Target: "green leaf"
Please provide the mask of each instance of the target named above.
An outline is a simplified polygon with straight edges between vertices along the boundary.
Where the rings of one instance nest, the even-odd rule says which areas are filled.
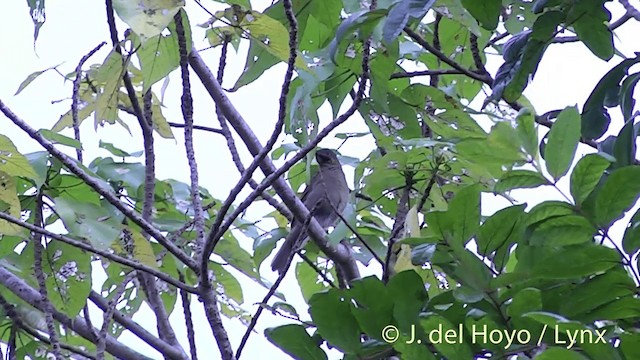
[[[528,276],[536,278],[557,279],[570,279],[590,275],[607,270],[618,265],[620,261],[619,255],[615,250],[590,243],[566,246],[559,248],[551,248],[547,251],[552,251],[553,256],[543,256],[539,257],[534,255],[536,259]],[[532,247],[531,250],[536,249],[540,249],[540,247]],[[557,260],[562,258],[562,262]]]
[[[310,298],[315,294],[319,293],[327,287],[319,276],[315,269],[305,262],[301,262],[296,265],[296,277],[300,290],[305,301],[309,301]]]
[[[107,249],[119,237],[123,227],[122,222],[124,215],[103,200],[102,206],[84,201],[78,200],[68,197],[58,197],[54,199],[56,206],[56,211],[63,221],[65,226],[72,236],[88,240],[92,245],[99,249]]]
[[[509,101],[517,101],[531,78],[535,75],[538,66],[547,47],[552,40],[556,32],[558,25],[564,20],[564,14],[558,11],[547,11],[536,20],[531,30],[526,30],[514,35],[504,46],[503,51],[503,57],[505,61],[496,74],[493,86],[493,92],[490,99],[499,100],[502,96]],[[466,0],[470,2],[473,0]]]
[[[634,92],[636,85],[640,79],[640,72],[637,72],[624,79],[621,85],[620,98],[620,105],[623,116],[625,120],[631,119],[635,105]]]
[[[274,328],[265,329],[265,335],[269,341],[276,345],[286,353],[294,358],[299,359],[320,360],[327,359],[327,356],[317,343],[307,332],[303,326],[294,324],[290,324]]]
[[[409,333],[412,327],[415,326],[415,321],[428,299],[428,296],[423,282],[420,276],[414,271],[409,270],[400,272],[391,277],[387,285],[387,290],[393,301],[393,316],[398,325],[400,331]]]
[[[348,293],[354,303],[351,307],[351,311],[353,315],[357,320],[362,330],[372,338],[380,340],[384,340],[382,336],[383,329],[387,326],[392,323],[394,300],[392,295],[381,280],[374,276],[369,276],[353,282],[352,286]]]
[[[477,19],[481,26],[488,30],[493,30],[497,27],[498,21],[502,7],[502,1],[498,0],[487,0],[483,1],[467,0],[461,0],[464,7]]]
[[[104,86],[101,93],[97,97],[95,108],[95,126],[96,128],[106,122],[113,124],[117,118],[118,110],[118,95],[123,73],[125,69],[122,56],[113,50],[108,56],[100,67],[96,74],[96,81],[103,82]]]
[[[446,317],[430,313],[425,316],[421,316],[419,321],[422,328],[426,333],[429,340],[441,354],[443,358],[450,359],[473,359],[473,353],[470,347],[464,340],[460,341],[464,335],[460,332],[462,328],[454,326]],[[445,334],[456,334],[455,341],[445,341]]]
[[[486,256],[497,250],[498,248],[516,243],[522,237],[523,231],[521,219],[524,215],[525,204],[505,208],[498,211],[484,221],[477,234],[476,238],[479,254]]]
[[[627,210],[633,206],[640,195],[640,182],[636,180],[640,178],[640,166],[627,166],[616,170],[607,178],[596,196],[595,213],[597,223],[602,226],[607,227],[616,220],[621,218]]]
[[[496,184],[493,191],[497,193],[502,193],[519,188],[535,188],[544,185],[549,185],[549,182],[540,173],[528,170],[510,170],[504,174]]]
[[[640,249],[640,209],[635,212],[635,213],[630,220],[625,231],[622,242],[623,249],[629,254],[633,254]]]
[[[241,304],[244,302],[243,292],[240,283],[237,278],[232,275],[224,266],[219,264],[215,262],[210,262],[211,269],[215,275],[215,283],[221,286],[224,290],[224,295],[235,301],[236,303]]]
[[[592,225],[588,219],[578,215],[568,215],[549,218],[531,226],[529,241],[530,245],[558,246],[562,246],[587,242],[591,241],[597,229]]]
[[[528,107],[523,107],[519,112],[516,118],[518,134],[525,150],[532,158],[536,157],[538,149],[538,137],[535,120],[535,112]]]
[[[609,167],[610,163],[606,158],[598,154],[588,154],[578,161],[571,175],[570,187],[570,191],[577,206],[580,206],[597,185],[605,170]]]
[[[185,4],[183,0],[144,0],[133,2],[126,0],[114,0],[113,5],[114,9],[119,17],[140,37],[143,43],[151,38],[160,34],[168,25],[172,20],[174,16]]]
[[[385,20],[382,32],[382,38],[388,44],[394,41],[400,34],[408,22],[410,17],[421,19],[432,6],[435,2],[435,0],[401,0],[395,3],[389,12],[386,20]]]
[[[0,134],[0,171],[7,173],[10,176],[21,176],[33,179],[38,177],[26,158],[19,152],[11,140],[7,136]]]
[[[540,354],[536,356],[536,360],[589,360],[589,358],[585,356],[578,352],[559,347],[549,347]]]
[[[580,137],[580,115],[575,107],[568,107],[560,112],[549,133],[544,155],[547,169],[552,176],[556,181],[567,173],[575,154]]]
[[[141,43],[141,38],[133,36],[134,45],[139,49],[136,53],[140,61],[140,66],[142,73],[143,93],[149,90],[153,84],[164,78],[175,69],[179,66],[179,52],[177,32],[175,24],[175,21],[171,20],[170,30],[172,34],[168,35],[158,34],[149,38]],[[191,50],[192,43],[191,36],[191,29],[185,12],[181,12],[182,22],[184,30],[187,49],[188,54]]]
[[[607,110],[605,109],[605,105],[610,107],[617,105],[617,94],[615,104],[604,103],[608,100],[608,94],[612,93],[619,94],[619,84],[626,75],[629,68],[640,61],[640,55],[633,58],[624,60],[614,67],[606,74],[602,77],[586,101],[583,107],[581,131],[584,138],[589,139],[595,139],[601,137],[607,129],[610,123],[610,117]]]
[[[351,34],[359,27],[371,24],[376,23],[387,14],[387,9],[377,9],[371,11],[365,10],[359,11],[352,14],[345,20],[341,22],[336,31],[334,39],[331,42],[329,46],[329,54],[334,63],[336,62],[338,48],[340,44],[345,38],[347,34]]]
[[[626,359],[635,359],[640,358],[640,334],[635,332],[631,333],[626,332],[620,335],[620,341],[621,339],[620,347]]]
[[[613,33],[608,26],[612,14],[605,8],[604,3],[608,0],[578,0],[572,6],[567,15],[567,23],[572,25],[579,39],[590,49],[593,54],[606,61],[610,60],[614,54]]]
[[[543,309],[541,290],[537,288],[526,288],[519,291],[513,298],[507,309],[507,314],[512,318],[516,318],[526,313]]]
[[[27,76],[27,78],[20,84],[18,89],[14,95],[15,96],[17,95],[23,90],[32,82],[38,77],[46,72],[50,70],[56,69],[57,67],[61,65],[62,64],[58,64],[58,65],[48,68],[44,70],[34,72]]]
[[[338,347],[342,352],[355,353],[360,349],[360,329],[356,320],[351,311],[351,306],[348,302],[344,301],[340,290],[332,289],[327,292],[315,294],[309,301],[309,312],[315,325],[317,326],[319,334],[333,346]]]
[[[44,137],[50,141],[55,144],[59,144],[71,147],[77,149],[82,149],[82,144],[77,140],[47,129],[41,129],[37,131]]]
[[[262,13],[256,11],[252,11],[246,14],[240,25],[248,30],[251,34],[253,41],[281,61],[287,62],[289,58],[289,32],[282,23]],[[309,70],[302,56],[297,56],[295,64],[297,68],[307,71]]]
[[[631,165],[634,163],[636,154],[636,133],[634,127],[634,119],[629,119],[620,131],[615,141],[613,150],[613,154],[616,158],[615,167],[619,167]]]

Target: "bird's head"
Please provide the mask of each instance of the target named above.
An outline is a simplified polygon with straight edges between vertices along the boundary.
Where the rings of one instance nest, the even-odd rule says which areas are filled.
[[[340,166],[340,163],[335,152],[333,150],[329,149],[321,149],[316,152],[316,159],[319,165],[322,166]]]

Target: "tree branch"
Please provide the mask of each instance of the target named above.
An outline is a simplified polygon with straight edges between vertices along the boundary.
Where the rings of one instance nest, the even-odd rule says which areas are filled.
[[[9,291],[27,303],[40,311],[44,311],[42,302],[39,299],[39,293],[28,285],[24,280],[18,277],[3,267],[0,267],[0,284]],[[95,333],[96,329],[90,329],[80,315],[73,320],[55,309],[52,309],[52,315],[54,319],[75,332],[92,343],[96,343]],[[109,335],[106,341],[106,348],[109,353],[118,358],[130,360],[153,360],[153,359],[136,352],[130,348],[120,343]],[[168,348],[164,354],[172,356],[176,353],[172,348]],[[174,357],[177,359],[183,359],[180,357]]]
[[[45,138],[38,132],[15,114],[0,99],[0,111],[8,118],[42,146],[53,156],[59,160],[67,169],[77,176],[119,210],[128,218],[139,226],[148,233],[170,252],[186,265],[192,269],[197,269],[197,263],[192,259],[173,243],[168,242],[162,233],[128,206],[118,199],[111,189],[104,186],[100,181],[86,173],[74,160],[55,147],[50,141]]]

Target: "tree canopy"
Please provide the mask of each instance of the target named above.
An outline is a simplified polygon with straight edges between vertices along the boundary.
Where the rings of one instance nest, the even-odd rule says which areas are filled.
[[[625,26],[639,27],[640,11],[627,0],[280,0],[265,4],[260,1],[105,0],[104,26],[109,34],[64,72],[60,64],[32,74],[17,86],[16,96],[38,85],[40,75],[55,73],[64,78],[64,85],[66,110],[42,129],[12,110],[7,99],[0,99],[3,129],[13,124],[38,143],[43,150],[27,153],[0,129],[0,350],[7,359],[239,359],[251,337],[265,336],[275,348],[264,350],[267,359],[284,356],[276,347],[296,359],[327,359],[331,348],[346,359],[640,359],[640,210],[636,211],[640,188],[636,141],[639,129],[635,87],[640,79],[640,47],[632,55],[621,49],[615,33]],[[542,113],[523,95],[550,47],[582,42],[593,58],[605,61],[609,69],[582,102]],[[312,156],[323,139],[354,143],[372,139],[363,159],[337,148],[342,164],[354,169],[349,203],[332,231],[324,231],[297,196],[317,168]],[[297,309],[278,289],[286,273],[274,280],[267,262],[294,220],[304,223],[312,240],[289,263],[308,309]],[[285,67],[276,114],[249,120],[228,95],[241,90],[260,98],[259,80],[274,66]],[[180,137],[189,181],[158,178],[156,168],[164,164],[156,142]],[[202,186],[202,169],[223,159],[237,168],[239,181],[222,192]],[[35,49],[47,30],[45,1],[28,0]],[[214,155],[197,152],[193,138],[212,133],[227,149]],[[127,152],[92,130],[109,126],[143,151]],[[252,334],[264,311],[289,319],[291,323]],[[555,192],[564,200],[526,201],[517,196],[519,188]],[[168,87],[179,88],[181,120],[166,116]],[[243,290],[247,282],[265,295],[255,312],[248,311]],[[247,46],[243,73],[231,79],[224,69]],[[155,350],[154,358],[120,340],[126,331]],[[247,325],[240,343],[230,341],[227,318]],[[155,315],[150,324],[132,320],[145,304]],[[93,142],[110,155],[86,159],[85,148]],[[195,82],[206,88],[211,104],[194,101]],[[194,108],[208,106],[209,122],[194,121]],[[247,215],[246,210],[255,204],[270,209],[259,219]],[[368,131],[345,132],[345,121],[360,121]],[[488,201],[503,198],[509,205],[488,214]],[[195,336],[210,338],[215,348],[197,349]],[[270,121],[268,141],[260,133],[259,121]],[[209,332],[195,335],[194,323],[206,323]],[[180,328],[168,315],[182,310]],[[205,312],[206,320],[191,315],[195,306]],[[499,61],[498,71],[488,71],[488,61]],[[100,268],[108,276],[102,281],[92,274]],[[547,81],[570,92],[573,85]],[[195,24],[195,12],[210,20]],[[250,162],[240,159],[245,150],[253,156]]]

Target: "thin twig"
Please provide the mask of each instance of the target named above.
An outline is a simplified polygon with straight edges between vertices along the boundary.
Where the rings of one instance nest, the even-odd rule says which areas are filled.
[[[163,234],[150,223],[144,219],[135,211],[125,204],[113,193],[112,189],[106,187],[96,178],[87,174],[74,160],[55,147],[49,140],[45,138],[36,130],[14,113],[0,99],[0,111],[8,118],[42,146],[53,156],[57,159],[71,172],[80,178],[82,181],[93,189],[107,201],[113,205],[119,210],[128,218],[139,226],[156,240],[170,252],[186,265],[192,269],[197,269],[197,263],[183,251],[175,245],[167,241]]]
[[[78,113],[79,91],[80,85],[80,81],[82,77],[82,67],[85,62],[103,46],[107,43],[106,42],[102,42],[87,54],[81,58],[75,70],[75,78],[73,82],[72,102],[71,106],[72,118],[74,134],[75,139],[79,142],[81,141],[80,134]],[[81,164],[83,161],[82,148],[76,148],[76,155],[77,159]]]
[[[210,132],[219,134],[223,134],[222,130],[205,126],[197,125],[192,125],[193,130],[198,130]],[[168,123],[171,127],[180,128],[184,128],[187,126],[184,124],[172,122],[168,122]]]
[[[41,233],[33,232],[29,240],[33,246],[34,260],[33,268],[37,281],[40,294],[40,301],[42,305],[48,334],[51,344],[53,354],[57,360],[63,360],[61,352],[60,343],[55,323],[52,315],[53,307],[48,296],[45,276],[43,270],[42,256],[43,248],[42,242],[43,240]],[[39,190],[36,196],[34,218],[34,225],[40,227],[43,225],[43,215],[42,194]]]
[[[231,191],[218,213],[216,220],[207,237],[203,252],[203,257],[201,260],[202,269],[206,269],[208,264],[208,260],[216,245],[225,230],[221,231],[219,229],[222,224],[226,214],[230,208],[233,202],[244,186],[251,178],[253,174],[263,160],[271,150],[277,140],[283,129],[286,115],[286,104],[297,56],[297,36],[298,32],[297,23],[290,0],[283,0],[283,4],[286,16],[289,23],[289,53],[288,66],[282,87],[279,103],[279,109],[278,118],[274,130],[266,144],[255,157],[238,182]],[[207,274],[201,275],[203,282]]]
[[[121,265],[123,265],[139,271],[144,272],[159,278],[168,283],[190,293],[198,294],[198,290],[175,279],[163,272],[138,262],[115,254],[107,250],[103,250],[97,249],[85,241],[77,240],[64,235],[57,234],[45,229],[23,221],[3,212],[0,212],[0,219],[4,220],[24,228],[32,232],[38,233],[54,240],[60,241],[75,247],[103,257]]]

